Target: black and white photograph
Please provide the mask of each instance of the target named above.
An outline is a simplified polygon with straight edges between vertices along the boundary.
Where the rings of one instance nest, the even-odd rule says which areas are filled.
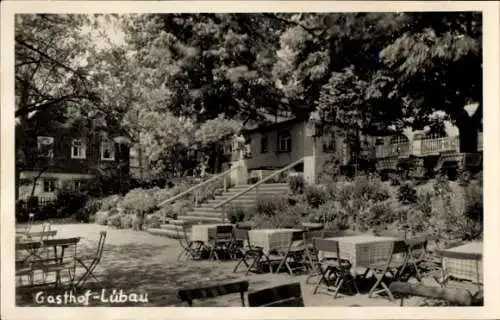
[[[32,316],[47,306],[57,317],[57,308],[125,308],[120,317],[143,307],[181,307],[185,310],[208,307],[244,307],[283,308],[283,313],[317,307],[346,308],[361,318],[361,307],[391,307],[388,314],[404,314],[405,307],[419,307],[435,318],[445,315],[424,307],[471,307],[470,316],[493,308],[497,293],[485,287],[498,285],[498,276],[486,271],[498,263],[498,245],[486,230],[499,222],[484,214],[483,180],[498,179],[498,171],[488,171],[483,145],[488,119],[490,128],[498,126],[498,100],[486,100],[485,91],[498,98],[498,78],[486,82],[485,43],[498,50],[498,38],[486,38],[486,7],[449,6],[425,11],[425,5],[393,9],[388,1],[378,9],[340,10],[330,1],[320,1],[325,10],[293,9],[294,0],[285,8],[248,4],[238,11],[236,2],[222,1],[199,9],[174,10],[165,3],[155,10],[123,9],[134,1],[110,2],[105,10],[92,0],[87,7],[55,4],[53,9],[41,10],[2,5],[2,15],[13,21],[12,30],[2,30],[2,132],[2,203],[2,241],[7,238],[9,249],[2,247],[2,301],[8,294],[15,311],[31,308]],[[495,194],[498,181],[484,184]],[[498,23],[498,3],[492,2],[493,14]],[[490,153],[490,161],[498,166],[498,154]],[[498,215],[498,208],[490,205],[489,215]],[[498,143],[494,131],[489,143]]]

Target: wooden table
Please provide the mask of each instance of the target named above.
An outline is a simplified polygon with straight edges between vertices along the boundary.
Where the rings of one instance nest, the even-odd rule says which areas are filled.
[[[230,226],[233,224],[223,223],[218,223],[214,224],[206,224],[194,225],[192,226],[190,240],[193,241],[198,241],[202,242],[206,244],[208,243],[210,230],[211,229],[213,233],[215,229],[219,226]]]
[[[391,250],[391,244],[399,239],[392,237],[384,237],[368,234],[362,235],[327,238],[338,241],[340,256],[343,259],[349,260],[352,265],[353,269],[361,267],[364,268],[369,265],[374,264],[385,263],[387,260],[389,250]],[[319,258],[335,257],[334,253],[320,251],[318,254]]]
[[[480,283],[483,283],[483,262],[478,260],[465,260],[445,257],[443,260],[443,270],[446,275],[454,277],[460,279],[469,280],[475,282],[479,279]],[[451,248],[444,250],[445,251],[458,252],[483,254],[483,242],[473,242],[466,244],[460,246]]]
[[[249,241],[251,245],[255,247],[259,247],[263,248],[264,253],[267,254],[272,251],[281,251],[286,250],[292,236],[293,232],[297,232],[304,231],[301,229],[286,229],[254,229],[249,231]]]

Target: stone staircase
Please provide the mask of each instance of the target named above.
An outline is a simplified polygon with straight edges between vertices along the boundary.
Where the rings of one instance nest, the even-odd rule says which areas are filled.
[[[186,222],[190,224],[204,224],[219,223],[223,222],[222,212],[223,208],[214,208],[214,206],[221,202],[246,189],[250,185],[240,185],[229,189],[212,200],[209,200],[199,205],[191,211],[178,216],[176,220],[169,220],[167,224],[162,224],[160,228],[148,229],[149,234],[161,235],[173,238],[178,238],[182,233],[182,225]],[[287,183],[265,183],[228,203],[227,206],[234,206],[246,208],[256,205],[258,195],[268,197],[286,194],[290,188]]]

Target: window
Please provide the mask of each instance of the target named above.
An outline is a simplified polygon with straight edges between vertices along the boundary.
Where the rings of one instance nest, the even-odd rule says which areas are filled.
[[[54,154],[54,139],[53,137],[43,136],[38,136],[37,139],[37,144],[38,152],[41,157],[53,158]]]
[[[279,134],[278,143],[278,152],[291,152],[291,137],[289,132],[283,132]]]
[[[85,159],[86,157],[86,147],[85,142],[81,139],[76,139],[72,140],[71,154],[71,158],[74,159]]]
[[[43,191],[46,192],[54,192],[56,189],[56,179],[44,179],[43,184]]]
[[[115,156],[114,147],[113,143],[111,142],[106,141],[101,143],[101,160],[106,160],[111,161],[115,160]]]
[[[336,144],[334,132],[329,127],[328,130],[327,128],[322,136],[322,144],[323,152],[327,153],[330,152],[335,152],[336,148]]]
[[[262,136],[261,139],[261,153],[267,153],[268,151],[268,137],[266,136]]]

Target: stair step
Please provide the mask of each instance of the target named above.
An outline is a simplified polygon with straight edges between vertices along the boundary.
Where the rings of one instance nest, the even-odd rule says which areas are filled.
[[[181,216],[178,218],[189,221],[195,221],[205,223],[218,223],[222,222],[222,220],[220,216],[218,217],[211,217],[199,216],[191,215],[187,215],[185,216]]]
[[[161,224],[160,227],[161,229],[168,230],[177,231],[181,231],[183,230],[183,226],[182,225],[168,224]]]
[[[222,212],[220,211],[208,212],[200,211],[194,210],[196,211],[190,211],[185,215],[192,216],[210,217],[218,217],[220,218]]]

